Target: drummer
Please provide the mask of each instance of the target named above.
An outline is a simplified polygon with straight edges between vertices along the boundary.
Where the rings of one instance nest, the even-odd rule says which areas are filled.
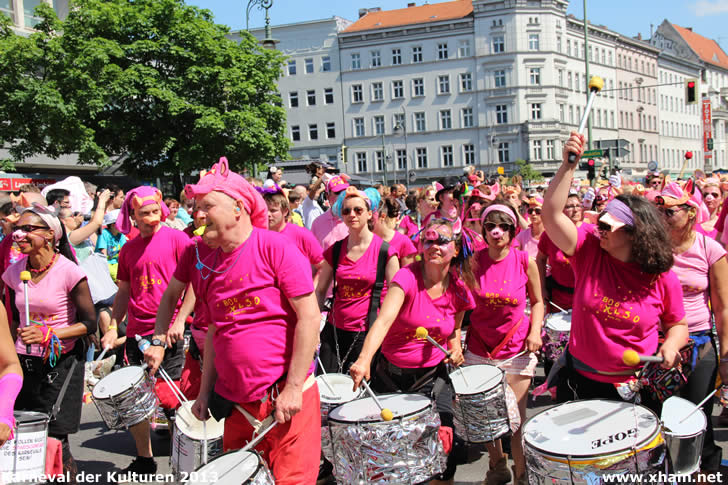
[[[442,218],[431,218],[420,234],[419,249],[422,259],[399,270],[392,281],[378,317],[372,326],[357,360],[349,369],[357,388],[363,378],[369,379],[371,360],[381,345],[382,351],[372,378],[372,388],[378,392],[404,392],[425,394],[435,399],[443,428],[452,433],[453,423],[451,385],[445,364],[461,365],[463,361],[460,328],[465,311],[474,308],[473,300],[462,280],[474,281],[469,260],[464,258],[460,235],[453,232],[453,222]],[[456,454],[454,449],[449,455],[446,470],[431,483],[452,483],[456,468]],[[448,359],[442,352],[427,341],[415,339],[416,328],[424,325],[431,337],[452,353]]]
[[[239,449],[274,418],[278,425],[269,432],[257,447],[270,467],[279,485],[313,484],[316,480],[321,447],[319,393],[310,369],[316,347],[320,316],[314,294],[309,261],[283,238],[268,230],[267,208],[261,196],[243,177],[229,170],[226,159],[222,158],[198,183],[184,188],[188,197],[195,198],[196,206],[207,219],[203,240],[187,248],[160,304],[156,331],[164,330],[164,323],[173,314],[175,303],[189,281],[197,291],[197,298],[206,304],[210,322],[206,339],[201,390],[192,410],[198,419],[208,419],[208,407],[217,419],[225,418],[223,445],[225,450]],[[144,355],[152,370],[156,370],[162,359],[162,349],[151,346]]]

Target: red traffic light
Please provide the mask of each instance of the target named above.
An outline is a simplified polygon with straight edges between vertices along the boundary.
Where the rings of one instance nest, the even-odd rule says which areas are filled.
[[[685,159],[689,159],[688,160],[692,159],[693,155],[694,154],[690,151],[687,151],[685,154]]]
[[[590,167],[594,167],[595,165],[595,160],[593,159],[589,159],[588,162],[587,162]]]
[[[693,81],[689,81],[687,85],[688,85],[689,88],[694,88],[695,86],[695,82]]]

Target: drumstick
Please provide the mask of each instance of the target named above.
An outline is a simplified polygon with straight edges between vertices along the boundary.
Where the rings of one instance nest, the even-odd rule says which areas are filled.
[[[384,408],[379,400],[373,392],[369,386],[365,379],[362,379],[361,383],[372,398],[380,410],[380,415],[384,421],[390,421],[393,419],[393,415],[392,411],[387,408]]]
[[[679,424],[685,421],[686,420],[696,412],[711,398],[712,398],[715,393],[714,389],[698,404],[697,404],[693,410],[682,419],[679,422]]]
[[[496,367],[500,367],[502,365],[506,364],[519,357],[529,352],[527,349],[511,357],[496,364]]]
[[[205,419],[203,422],[202,420],[203,426],[203,433],[202,454],[202,459],[203,465],[206,465],[208,461],[207,457],[208,453],[207,442],[206,424],[206,420]]]
[[[426,339],[433,345],[442,351],[449,358],[451,357],[451,353],[443,347],[428,334],[428,330],[424,327],[419,326],[416,330],[415,337],[421,340]],[[464,381],[467,387],[469,384],[463,372],[462,373],[462,368],[459,367],[460,374]]]
[[[177,399],[182,403],[187,403],[188,400],[174,382],[165,370],[160,366],[159,368],[159,372],[162,377],[166,382],[170,388]]]
[[[20,278],[23,283],[24,293],[24,309],[25,313],[26,327],[30,325],[29,306],[28,283],[31,279],[31,273],[28,271],[22,271],[20,274]],[[26,351],[29,356],[31,353],[31,345],[27,343]]]
[[[331,392],[333,396],[334,397],[338,399],[340,397],[332,387],[328,381],[328,376],[320,359],[320,356],[316,356],[320,368],[322,372],[322,377],[321,375],[322,380],[326,386]]]
[[[556,304],[552,301],[549,302],[549,303],[556,308],[562,312],[567,313],[569,312],[558,305]]]
[[[102,360],[106,353],[110,348],[110,346],[105,346],[101,353],[95,360],[97,362],[101,360]]]
[[[267,433],[273,429],[277,425],[277,421],[274,419],[272,423],[265,429],[259,434],[255,437],[242,448],[242,451],[248,451],[259,443]]]
[[[628,349],[624,351],[622,359],[625,365],[632,366],[636,366],[640,364],[640,362],[645,362],[652,363],[650,362],[660,363],[664,362],[664,356],[652,356],[640,355],[635,351],[631,349]]]
[[[597,93],[603,88],[604,83],[603,79],[597,76],[593,76],[590,80],[589,85],[590,92],[588,100],[578,128],[577,133],[581,134],[585,129],[592,106],[592,105]],[[577,155],[573,152],[568,155],[568,162],[572,164],[576,162]]]

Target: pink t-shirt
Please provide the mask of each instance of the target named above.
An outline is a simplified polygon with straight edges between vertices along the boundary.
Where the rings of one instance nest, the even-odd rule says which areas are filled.
[[[709,282],[709,269],[716,262],[725,256],[726,252],[719,242],[701,234],[696,234],[694,243],[686,252],[674,255],[674,263],[672,270],[677,276],[682,286],[685,315],[690,332],[709,330],[712,326],[711,320]]]
[[[502,261],[495,261],[490,258],[487,249],[479,251],[475,256],[477,263],[475,275],[480,287],[472,291],[476,305],[471,317],[471,329],[468,333],[468,349],[477,355],[485,357],[505,338],[514,325],[520,325],[512,338],[498,353],[490,357],[497,359],[505,359],[523,350],[525,340],[529,331],[530,323],[525,313],[526,306],[529,256],[525,251],[512,248]]]
[[[133,338],[136,334],[145,336],[153,333],[158,308],[163,294],[166,289],[185,248],[191,245],[191,239],[183,232],[163,226],[150,237],[144,238],[140,236],[128,241],[122,248],[119,256],[118,279],[129,282],[130,290],[128,309],[127,335]],[[177,305],[173,319],[179,309],[181,301]]]
[[[315,219],[311,226],[311,231],[319,242],[324,251],[336,242],[343,239],[348,236],[348,229],[344,222],[336,217],[330,209]]]
[[[551,269],[551,275],[556,282],[565,287],[574,288],[575,280],[574,274],[568,257],[554,244],[546,233],[543,233],[539,241],[538,250],[547,257],[548,264]],[[569,293],[562,291],[554,287],[551,291],[551,300],[557,305],[565,309],[571,309],[573,302],[573,293]]]
[[[419,340],[415,338],[416,329],[421,326],[425,327],[432,338],[444,347],[448,348],[447,340],[454,330],[456,313],[474,308],[474,300],[461,281],[451,275],[446,292],[441,296],[433,300],[426,291],[420,262],[414,262],[398,271],[391,284],[400,286],[405,294],[404,302],[382,345],[382,353],[394,365],[403,368],[433,367],[446,357],[442,352],[426,340]]]
[[[60,254],[58,259],[45,276],[37,284],[32,281],[28,281],[29,307],[29,316],[32,321],[41,322],[56,329],[67,327],[76,323],[76,308],[71,295],[73,288],[87,276],[80,267]],[[15,291],[15,305],[19,312],[20,326],[26,326],[23,282],[20,278],[20,273],[26,270],[26,261],[23,259],[9,267],[1,277],[10,290]],[[26,351],[26,346],[18,336],[15,345],[18,354],[38,356],[43,356],[43,346],[35,344],[31,346],[31,354]],[[63,353],[67,353],[74,348],[77,338],[62,340]]]
[[[529,228],[519,233],[515,238],[516,242],[519,244],[519,248],[524,251],[528,253],[530,258],[535,260],[538,253],[538,247],[539,239],[532,236],[532,228]]]
[[[287,238],[294,243],[301,253],[308,258],[310,264],[314,266],[322,262],[323,258],[323,253],[321,245],[312,232],[307,229],[288,222],[280,234]]]
[[[728,199],[725,199],[722,205],[718,218],[714,227],[718,232],[724,232],[725,222],[726,218],[728,215]]]
[[[405,215],[400,222],[399,227],[405,231],[404,235],[410,238],[416,234],[419,230],[418,226],[409,215]]]
[[[261,399],[269,388],[288,372],[293,349],[294,334],[298,318],[288,300],[313,292],[311,267],[307,259],[283,237],[271,231],[254,228],[246,241],[231,253],[211,249],[202,242],[196,244],[200,262],[214,270],[203,267],[200,271],[194,245],[187,248],[174,274],[175,279],[185,283],[192,282],[195,289],[199,289],[197,297],[205,303],[210,320],[216,329],[213,342],[215,351],[215,367],[218,375],[214,390],[223,397],[237,403],[246,403]]]
[[[395,231],[393,238],[389,242],[390,246],[394,251],[397,257],[401,259],[406,257],[415,255],[417,254],[417,250],[412,240],[403,234],[397,231]]]
[[[573,356],[595,369],[605,372],[617,372],[635,369],[624,365],[622,358],[624,350],[632,349],[641,355],[653,355],[658,347],[658,331],[662,324],[671,325],[683,319],[685,315],[682,299],[682,290],[676,274],[670,270],[658,275],[644,273],[636,263],[625,263],[614,258],[601,248],[599,237],[583,226],[578,229],[578,240],[575,252],[571,259],[575,277],[575,289],[569,348]],[[625,376],[609,376],[583,372],[588,378],[603,382],[619,382],[625,380]]]
[[[694,230],[698,233],[702,234],[712,239],[715,239],[717,235],[718,231],[715,227],[711,230],[707,231],[703,228],[701,224],[695,224],[694,226]]]
[[[193,320],[190,326],[191,334],[197,345],[200,352],[204,353],[204,347],[206,335],[209,324],[209,318],[207,312],[207,307],[204,301],[199,295],[202,289],[198,284],[200,280],[192,279],[192,287],[196,297]],[[202,242],[201,236],[193,236],[191,240],[193,245],[196,244],[200,247],[208,248]]]
[[[368,248],[358,260],[352,261],[346,255],[347,251],[348,237],[343,239],[339,261],[335,276],[337,288],[332,311],[336,327],[348,331],[362,331],[368,329],[367,319],[372,289],[376,279],[377,262],[382,239],[375,234]],[[333,246],[325,250],[324,257],[329,265],[333,266]],[[392,246],[390,246],[387,260],[395,256]]]

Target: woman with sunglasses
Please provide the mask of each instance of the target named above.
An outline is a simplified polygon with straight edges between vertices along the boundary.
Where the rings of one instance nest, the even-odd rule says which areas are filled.
[[[541,347],[541,330],[544,309],[541,293],[541,285],[536,264],[526,252],[512,247],[518,220],[515,209],[505,200],[497,199],[482,212],[483,236],[489,246],[475,253],[474,260],[476,285],[471,285],[471,291],[475,299],[476,307],[470,317],[470,327],[467,334],[465,361],[466,365],[480,364],[499,365],[505,371],[507,382],[515,394],[522,423],[526,418],[527,393],[537,362],[536,353]],[[503,452],[501,440],[486,444],[490,466],[484,482],[489,485],[506,483],[512,479],[507,466],[507,457]],[[513,472],[514,484],[526,484],[525,463],[521,438],[521,427],[511,436],[511,449],[514,462]],[[530,317],[526,315],[527,297],[531,305]],[[508,363],[500,363],[512,357],[516,357]]]
[[[358,359],[349,369],[357,388],[362,379],[369,379],[372,361],[377,350],[382,347],[372,378],[372,388],[378,392],[402,392],[423,394],[435,399],[443,427],[453,429],[452,392],[446,364],[461,365],[463,361],[460,328],[465,311],[474,308],[473,299],[463,281],[474,282],[469,260],[463,256],[461,237],[453,231],[453,222],[440,218],[431,219],[420,233],[418,245],[422,260],[400,269],[392,281],[378,317],[373,324]],[[455,442],[455,452],[449,453],[446,470],[430,483],[452,483],[456,468],[456,455],[464,444],[458,438]],[[424,326],[431,337],[452,353],[450,359],[427,341],[415,338],[416,328]]]
[[[692,368],[686,385],[678,392],[681,396],[697,404],[713,391],[718,370],[717,346],[712,331],[713,320],[716,327],[721,355],[720,377],[723,383],[728,383],[728,263],[726,259],[726,252],[718,242],[696,231],[701,205],[695,194],[691,194],[693,187],[690,181],[683,190],[677,183],[672,182],[654,199],[658,209],[663,214],[663,221],[671,239],[674,258],[673,272],[677,274],[683,289],[683,300],[690,337],[694,344],[693,362],[682,362]],[[717,472],[721,462],[721,449],[715,444],[711,419],[713,404],[712,398],[701,407],[709,418],[703,444],[701,470],[707,473]]]
[[[22,212],[12,236],[25,258],[10,266],[1,277],[11,292],[14,333],[18,334],[15,345],[24,373],[23,385],[16,402],[16,410],[35,411],[51,415],[52,408],[67,382],[67,387],[60,403],[60,411],[50,419],[48,434],[62,442],[63,470],[69,472],[75,484],[76,465],[70,450],[68,435],[77,432],[80,426],[84,377],[84,367],[82,361],[85,357],[83,337],[96,331],[96,315],[85,274],[77,264],[63,226],[51,208],[36,204]],[[20,275],[24,271],[29,271],[32,279],[28,282],[30,323],[25,319],[24,290]]]
[[[688,333],[682,301],[682,290],[676,275],[670,271],[673,261],[669,238],[654,207],[645,198],[629,195],[620,195],[608,203],[598,220],[598,232],[594,233],[583,226],[578,229],[563,212],[577,164],[568,162],[569,153],[574,153],[579,158],[584,148],[584,136],[573,132],[563,149],[563,162],[546,193],[542,215],[547,233],[553,242],[571,261],[575,277],[572,323],[568,349],[554,366],[549,377],[549,385],[557,384],[557,401],[564,402],[568,400],[596,398],[618,400],[633,400],[634,394],[629,386],[637,369],[623,363],[624,350],[633,350],[642,356],[657,353],[664,359],[663,368],[671,368],[678,362],[680,349],[687,340]],[[662,330],[666,341],[658,348],[658,330]]]
[[[388,242],[393,249],[399,260],[399,266],[403,267],[413,262],[418,251],[411,240],[405,235],[395,229],[400,216],[400,207],[397,201],[389,197],[381,200],[374,226],[374,233],[385,241]]]
[[[529,225],[528,229],[521,231],[515,238],[521,250],[526,251],[531,259],[536,259],[538,252],[538,247],[539,241],[544,231],[541,215],[543,200],[540,196],[534,196],[529,198],[527,202],[528,206],[527,212],[529,220]]]
[[[711,178],[706,181],[702,188],[702,198],[709,212],[709,218],[695,227],[697,232],[705,235],[710,238],[715,239],[719,231],[715,227],[718,219],[723,200],[719,179]]]

